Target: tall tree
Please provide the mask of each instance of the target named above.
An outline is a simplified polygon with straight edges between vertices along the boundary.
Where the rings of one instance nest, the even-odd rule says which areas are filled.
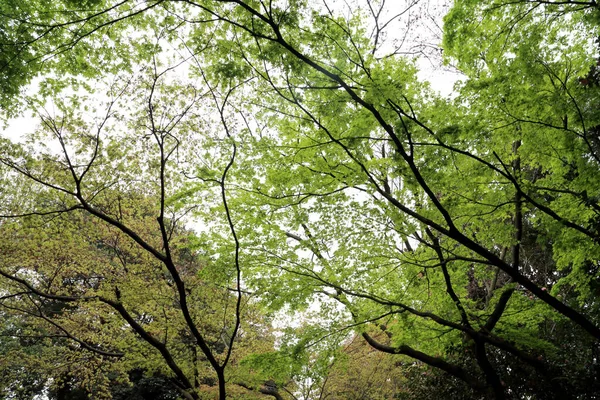
[[[504,398],[515,392],[502,359],[511,357],[544,375],[561,377],[551,355],[558,352],[559,336],[539,335],[546,323],[582,330],[579,349],[593,347],[600,337],[597,309],[598,254],[597,93],[588,71],[595,58],[590,44],[597,32],[597,8],[594,2],[457,2],[446,19],[445,52],[466,76],[457,99],[442,99],[418,79],[416,65],[397,48],[381,44],[391,23],[384,2],[367,2],[363,8],[340,8],[326,2],[317,6],[302,2],[228,1],[91,2],[84,9],[46,9],[43,21],[36,23],[34,14],[21,19],[35,46],[54,57],[58,70],[69,63],[62,49],[84,47],[95,60],[110,59],[110,67],[96,62],[91,73],[83,63],[66,70],[82,76],[112,76],[115,64],[150,62],[150,83],[140,80],[145,91],[144,121],[131,124],[134,129],[144,128],[157,143],[150,154],[114,142],[114,163],[127,171],[113,182],[134,182],[142,159],[159,160],[140,172],[152,171],[160,235],[156,245],[96,205],[106,186],[87,177],[97,166],[94,153],[82,162],[65,157],[48,170],[49,154],[26,158],[16,150],[1,159],[7,167],[63,195],[62,210],[81,209],[119,229],[166,267],[176,286],[186,324],[218,376],[222,399],[225,395],[224,363],[220,363],[185,309],[186,292],[169,249],[170,221],[164,212],[198,205],[207,232],[205,247],[221,246],[233,261],[219,273],[236,275],[238,300],[242,298],[241,275],[243,264],[244,282],[274,311],[287,306],[297,311],[316,301],[329,332],[357,328],[366,342],[379,351],[404,355],[439,369],[468,385],[477,395]],[[155,66],[174,56],[196,82],[168,87],[181,98],[215,101],[211,110],[178,103],[165,95],[156,97],[170,106],[155,105],[155,83],[163,76]],[[113,52],[92,43],[114,31],[139,30],[133,45]],[[200,136],[173,133],[173,122],[195,133],[217,121],[224,134]],[[82,135],[80,154],[89,154],[101,141]],[[66,156],[70,150],[56,125],[49,124]],[[189,146],[182,169],[174,161],[183,142]],[[376,324],[389,341],[381,342],[364,327]],[[63,85],[50,77],[45,83],[52,95]],[[454,358],[456,348],[472,355],[462,359]],[[219,202],[222,219],[210,218]],[[98,186],[82,192],[84,180]],[[152,46],[137,39],[155,37]],[[415,7],[410,1],[399,17]]]
[[[90,367],[106,358],[123,359],[137,367],[170,375],[175,386],[188,398],[198,398],[202,385],[215,386],[220,397],[224,398],[226,381],[225,366],[240,358],[234,346],[240,337],[252,338],[258,347],[262,346],[263,326],[252,315],[252,306],[242,286],[236,231],[227,204],[225,181],[235,158],[235,144],[215,132],[200,139],[190,134],[190,127],[212,122],[201,118],[203,113],[219,100],[215,92],[199,93],[197,87],[182,86],[169,75],[174,70],[157,59],[135,76],[117,76],[102,97],[95,102],[92,96],[75,94],[53,100],[57,116],[38,109],[41,126],[23,145],[2,141],[3,184],[2,231],[7,239],[3,244],[2,275],[6,282],[1,304],[9,314],[20,314],[36,321],[40,336],[60,337],[95,360],[86,362]],[[211,171],[187,179],[178,171],[209,142],[223,139],[222,156],[211,159]],[[183,228],[193,211],[197,223],[209,228],[221,225],[230,229],[224,236],[198,237]],[[190,205],[185,202],[190,183],[194,191],[214,201],[202,205]],[[123,337],[123,323],[132,330],[137,339]],[[61,311],[50,315],[46,308],[55,304]],[[167,96],[170,90],[179,90],[177,99]],[[98,108],[103,108],[103,114],[94,114]],[[199,105],[205,99],[210,101],[209,105]]]

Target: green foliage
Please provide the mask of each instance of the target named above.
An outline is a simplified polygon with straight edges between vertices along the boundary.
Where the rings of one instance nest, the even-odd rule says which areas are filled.
[[[295,393],[306,399],[330,396],[350,399],[363,383],[375,389],[359,398],[502,398],[517,393],[534,398],[570,393],[584,398],[595,387],[593,361],[599,336],[600,180],[600,123],[597,55],[598,13],[596,4],[457,0],[445,19],[443,47],[446,60],[464,74],[454,98],[443,98],[418,78],[418,62],[397,52],[381,56],[379,40],[387,36],[376,9],[383,1],[344,11],[303,1],[120,2],[90,0],[1,5],[0,55],[0,106],[14,114],[31,107],[41,122],[35,132],[19,141],[0,141],[2,292],[7,339],[1,342],[3,354],[21,354],[12,376],[21,386],[6,384],[8,393],[33,393],[51,379],[73,390],[116,398],[130,392],[109,390],[116,382],[145,381],[150,387],[167,378],[194,399],[231,396],[237,398]],[[294,318],[274,339],[270,323],[283,315]],[[20,93],[38,75],[39,89],[28,97]],[[19,374],[37,359],[40,364],[28,374]],[[44,339],[21,342],[33,332]],[[62,353],[65,361],[50,369]],[[359,369],[362,359],[371,375]]]

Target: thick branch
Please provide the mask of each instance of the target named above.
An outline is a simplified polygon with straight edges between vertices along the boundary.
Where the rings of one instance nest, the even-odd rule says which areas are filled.
[[[451,364],[444,360],[438,357],[434,357],[414,349],[406,345],[402,345],[395,347],[385,345],[378,342],[366,333],[362,333],[363,338],[375,349],[390,354],[403,354],[418,360],[433,367],[438,368],[468,384],[472,388],[480,391],[485,389],[485,385],[480,382],[461,367]]]

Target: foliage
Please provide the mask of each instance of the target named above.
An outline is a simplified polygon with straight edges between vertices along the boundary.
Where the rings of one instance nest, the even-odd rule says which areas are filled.
[[[90,1],[80,8],[67,1],[5,11],[15,62],[3,70],[4,96],[11,99],[36,73],[41,75],[38,93],[18,97],[39,114],[40,128],[23,143],[5,140],[1,143],[3,219],[3,307],[15,324],[38,332],[62,330],[60,352],[74,345],[73,357],[92,357],[101,368],[125,374],[138,368],[170,378],[188,398],[218,395],[314,398],[367,379],[354,367],[367,349],[359,346],[355,358],[340,345],[349,336],[379,352],[382,369],[372,368],[379,391],[372,397],[433,396],[423,385],[444,380],[438,394],[458,398],[585,396],[598,384],[594,365],[600,333],[598,310],[600,235],[599,203],[600,125],[597,58],[598,8],[595,2],[456,1],[444,21],[444,59],[464,74],[453,98],[444,98],[419,79],[418,63],[393,43],[383,45],[390,26],[384,1],[353,8],[295,0],[281,1]],[[277,313],[302,313],[307,319],[287,328],[275,349],[266,323]],[[77,378],[91,386],[96,384],[83,366]],[[51,58],[48,65],[33,62],[39,53]],[[58,111],[53,116],[46,111],[48,102]],[[39,357],[49,362],[56,353]]]
[[[79,389],[83,394],[92,392],[95,398],[112,395],[116,399],[115,385],[126,386],[133,370],[137,381],[144,379],[148,388],[153,375],[169,376],[169,370],[150,346],[123,325],[123,321],[108,302],[114,297],[146,332],[160,338],[186,373],[194,378],[198,385],[214,386],[216,381],[205,360],[197,353],[180,312],[173,281],[167,277],[169,273],[120,232],[101,226],[95,221],[77,212],[49,217],[30,217],[16,224],[3,224],[2,264],[4,271],[34,282],[55,299],[33,294],[25,296],[18,284],[5,287],[11,294],[3,297],[3,317],[11,339],[21,343],[3,354],[15,364],[13,371],[28,370],[26,377],[30,379],[34,371],[42,377],[38,386],[53,385],[59,388],[67,384],[69,394]],[[195,320],[203,320],[203,334],[220,358],[229,345],[227,319],[233,296],[229,291],[202,280],[203,261],[187,242],[186,232],[175,232],[171,241],[180,273],[188,283],[187,296]],[[235,364],[248,350],[255,351],[270,344],[266,325],[254,314],[252,303],[244,305],[245,320],[243,326],[244,334],[232,359]],[[140,199],[129,204],[122,197],[112,205],[120,208],[122,221],[135,220],[140,228],[152,226],[152,215]],[[27,381],[6,376],[6,381],[20,382]],[[143,379],[136,370],[142,371],[149,376]],[[41,356],[45,364],[37,364]],[[167,380],[161,384],[173,385]],[[79,299],[75,304],[70,298]]]

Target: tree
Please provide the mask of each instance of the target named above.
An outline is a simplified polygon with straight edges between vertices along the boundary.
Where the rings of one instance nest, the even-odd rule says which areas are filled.
[[[394,399],[401,398],[406,391],[407,382],[405,378],[409,369],[414,368],[421,370],[417,363],[405,364],[400,356],[396,356],[377,351],[368,345],[359,335],[355,335],[344,344],[341,352],[332,367],[328,372],[327,379],[320,397],[334,399]],[[377,339],[383,342],[387,341],[380,334]]]
[[[58,116],[40,114],[41,127],[25,146],[3,141],[4,183],[11,182],[11,189],[3,192],[2,231],[6,241],[2,244],[3,308],[7,315],[25,319],[28,332],[34,332],[46,346],[59,338],[51,353],[55,361],[71,350],[74,357],[67,366],[88,391],[92,388],[96,396],[107,396],[108,372],[113,364],[121,375],[135,368],[167,375],[184,397],[199,398],[202,387],[218,386],[219,396],[225,396],[225,380],[237,380],[235,372],[225,376],[225,365],[238,362],[243,350],[234,350],[234,343],[248,339],[256,350],[270,345],[268,329],[261,321],[249,296],[244,300],[233,222],[228,217],[224,180],[235,155],[225,153],[222,166],[213,158],[213,168],[224,168],[204,184],[196,182],[194,191],[220,200],[203,209],[183,203],[188,189],[172,170],[183,166],[191,150],[200,151],[200,142],[185,139],[189,125],[201,122],[194,108],[200,97],[194,88],[188,88],[185,96],[170,100],[165,93],[178,85],[163,83],[170,68],[158,73],[158,60],[148,78],[146,71],[125,81],[117,78],[106,94],[105,112],[99,120],[89,119],[79,104],[93,108],[91,97],[82,99],[75,95],[54,104],[61,112]],[[230,227],[230,237],[210,237],[212,248],[205,244],[206,237],[195,235],[183,228],[186,216],[195,210],[197,222],[201,222],[203,213],[210,214],[204,226],[224,224]],[[135,79],[147,88],[145,93],[130,90]],[[44,370],[57,381],[67,373],[53,366],[55,375]],[[38,145],[40,140],[54,141],[55,147]],[[136,335],[125,335],[123,324]],[[148,130],[137,135],[141,126]],[[130,132],[120,130],[127,125]],[[216,214],[226,218],[220,222]]]
[[[46,181],[48,155],[26,161],[17,151],[1,160],[7,167],[64,194],[60,210],[81,209],[120,229],[167,267],[177,287],[181,302],[186,296],[173,260],[169,261],[168,222],[164,212],[189,205],[199,206],[210,230],[204,245],[222,246],[235,268],[219,263],[223,275],[236,274],[238,304],[242,299],[241,271],[248,288],[261,293],[261,301],[276,311],[286,306],[299,311],[318,300],[326,330],[334,333],[356,328],[369,345],[382,352],[407,356],[440,370],[467,385],[476,396],[506,398],[528,384],[511,380],[505,359],[547,376],[562,378],[555,356],[559,354],[560,336],[544,330],[545,325],[568,326],[581,357],[591,362],[600,333],[597,310],[598,254],[598,218],[597,89],[580,82],[595,61],[591,44],[598,26],[595,2],[457,2],[446,19],[444,52],[467,75],[455,100],[441,98],[418,80],[414,62],[381,43],[389,26],[383,2],[367,2],[366,8],[340,10],[327,3],[312,8],[304,1],[272,2],[232,0],[220,1],[95,2],[85,9],[64,13],[46,13],[44,35],[36,35],[34,43],[57,60],[56,69],[67,62],[58,49],[94,42],[102,34],[136,28],[142,37],[155,35],[154,45],[136,45],[132,58],[91,45],[85,48],[98,58],[109,57],[111,67],[122,62],[161,64],[172,57],[185,64],[201,91],[182,85],[169,85],[170,92],[214,101],[214,118],[225,134],[197,140],[194,135],[171,134],[171,122],[188,127],[187,134],[216,121],[207,116],[203,124],[192,125],[186,103],[171,106],[175,111],[155,126],[154,88],[163,74],[151,66],[145,106],[146,127],[157,143],[153,178],[161,235],[154,246],[90,202],[106,188],[102,182],[83,195],[78,186],[96,161],[54,163],[58,181]],[[114,183],[133,182],[137,164],[152,157],[129,146],[110,158],[124,172]],[[225,395],[224,364],[219,364],[190,319],[185,320],[218,376],[222,399]],[[189,144],[183,168],[175,167],[175,151],[184,143]],[[369,332],[375,324],[390,341],[382,342]],[[99,139],[80,141],[82,150],[98,147]],[[224,219],[207,218],[218,201]],[[74,189],[64,189],[65,171],[73,176]],[[26,19],[25,31],[34,32],[37,25]],[[100,65],[90,75],[105,73]],[[86,72],[78,65],[69,71]],[[126,160],[135,153],[135,164]]]
[[[540,194],[530,185],[544,175],[551,181],[562,175],[564,180],[576,184],[573,177],[552,169],[553,148],[541,152],[552,156],[543,159],[536,151],[558,124],[545,121],[547,109],[522,109],[540,114],[527,131],[514,129],[514,119],[504,122],[490,108],[493,85],[488,85],[490,97],[466,95],[452,105],[407,82],[416,82],[410,65],[389,58],[380,62],[364,57],[366,44],[350,34],[352,21],[334,22],[319,38],[324,44],[305,45],[310,39],[299,40],[310,50],[302,53],[290,43],[268,15],[261,14],[274,33],[271,38],[304,63],[303,68],[262,72],[279,96],[286,98],[290,107],[278,105],[280,116],[269,114],[271,125],[279,127],[276,138],[261,138],[262,151],[272,157],[270,175],[254,182],[252,204],[267,196],[272,210],[258,210],[250,225],[273,214],[270,243],[288,240],[311,255],[299,258],[294,250],[281,249],[272,259],[272,248],[262,245],[266,259],[286,260],[280,271],[273,271],[273,281],[287,276],[288,287],[275,289],[276,296],[295,294],[289,303],[297,303],[317,292],[341,302],[353,319],[347,324],[367,322],[397,314],[406,316],[385,324],[387,333],[395,338],[395,346],[382,345],[365,334],[366,340],[382,351],[410,355],[466,382],[477,391],[491,391],[497,399],[506,396],[502,368],[491,360],[495,347],[548,374],[548,367],[543,361],[549,344],[537,341],[539,325],[546,319],[557,319],[543,303],[527,303],[530,292],[598,338],[596,313],[580,314],[586,308],[563,293],[568,303],[558,304],[549,293],[559,294],[559,275],[548,264],[545,271],[526,253],[535,249],[523,245],[527,235],[544,246],[553,246],[559,235],[562,249],[574,250],[568,257],[555,246],[551,257],[573,268],[575,258],[587,253],[585,272],[577,281],[598,279],[595,270],[587,269],[595,260],[594,205],[581,199],[584,188],[579,186],[566,192],[577,199],[569,205]],[[555,84],[542,61],[526,97],[532,105],[551,104],[556,113],[558,100],[569,104],[572,94],[559,87],[546,89],[552,94],[550,102],[532,93]],[[594,192],[592,181],[597,168],[592,147],[585,143],[586,135],[575,130],[568,135],[577,144],[569,155],[579,163],[585,188]],[[465,339],[477,372],[432,354],[443,354]],[[510,71],[512,79],[496,75],[513,90],[518,77],[525,76],[519,58],[501,73]],[[590,63],[589,51],[581,46],[572,49],[582,61],[574,70],[585,71]],[[543,38],[544,26],[568,32],[566,24],[557,29],[546,20],[536,21],[536,31]],[[554,183],[543,186],[554,192],[564,190]],[[353,194],[353,189],[367,193],[372,201]],[[569,85],[579,88],[575,72]],[[539,55],[554,61],[555,52]],[[586,102],[593,99],[594,93],[585,93]],[[550,226],[556,236],[544,234]],[[474,87],[485,81],[478,76]],[[534,128],[537,135],[526,136]]]
[[[20,345],[12,345],[4,353],[12,362],[14,371],[26,371],[24,379],[7,376],[8,383],[25,382],[30,376],[38,376],[35,394],[48,385],[54,386],[59,399],[78,392],[87,399],[86,393],[93,393],[95,398],[116,395],[115,389],[128,383],[133,370],[138,382],[140,372],[157,379],[163,376],[162,385],[182,390],[174,365],[189,379],[196,396],[215,392],[217,382],[205,357],[196,350],[193,338],[186,327],[176,295],[172,277],[130,239],[117,230],[104,226],[83,213],[62,213],[50,216],[32,216],[13,224],[3,223],[2,272],[9,279],[3,287],[2,305],[5,333],[10,342],[18,341]],[[235,290],[221,285],[217,279],[206,279],[212,272],[207,260],[194,248],[193,241],[199,239],[190,232],[174,230],[170,242],[179,274],[187,282],[186,295],[194,320],[202,321],[202,333],[218,358],[226,357],[232,341],[230,322],[235,311]],[[242,304],[241,308],[246,318],[236,338],[237,349],[231,353],[231,363],[237,366],[245,353],[270,349],[272,345],[266,324],[251,302]],[[105,204],[105,211],[118,208],[121,221],[137,225],[137,231],[148,239],[157,234],[152,229],[153,215],[149,204],[135,196],[116,197],[112,205]],[[230,372],[228,380],[245,382],[253,376],[238,368]],[[173,354],[171,359],[163,360],[153,350],[152,337],[160,341],[166,354]],[[16,392],[11,385],[9,393]]]

